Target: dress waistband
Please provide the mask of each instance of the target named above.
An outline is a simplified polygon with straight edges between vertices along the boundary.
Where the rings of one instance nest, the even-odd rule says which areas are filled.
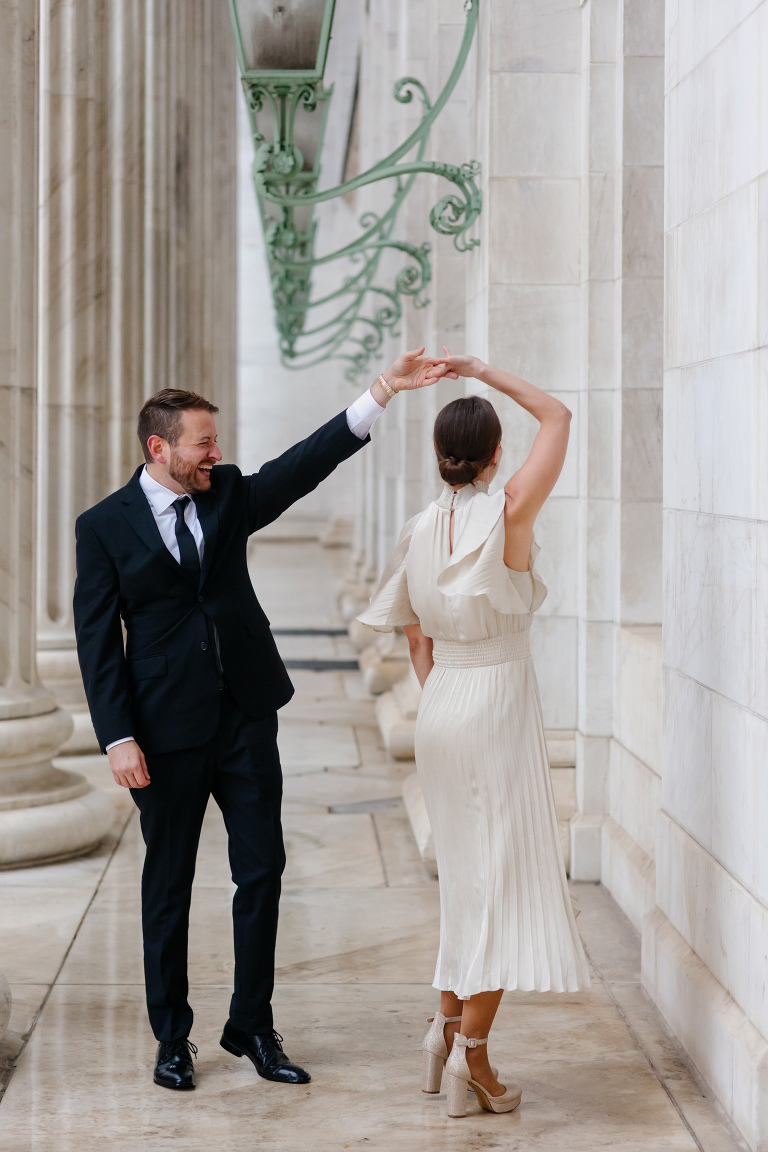
[[[530,631],[525,630],[473,642],[449,641],[433,640],[433,663],[439,667],[463,668],[499,665],[515,660],[527,658],[530,654]]]

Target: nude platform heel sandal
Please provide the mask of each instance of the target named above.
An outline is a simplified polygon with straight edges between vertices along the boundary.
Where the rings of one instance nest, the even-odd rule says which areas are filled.
[[[426,1022],[432,1025],[425,1037],[422,1046],[422,1092],[430,1094],[437,1094],[440,1090],[443,1070],[448,1054],[444,1034],[445,1023],[461,1022],[461,1016],[447,1018],[439,1010],[433,1018],[428,1018]]]
[[[487,1043],[487,1038],[479,1039],[466,1037],[459,1033],[454,1038],[453,1046],[445,1068],[447,1104],[447,1113],[449,1117],[464,1117],[467,1113],[467,1087],[472,1088],[481,1107],[489,1112],[500,1113],[512,1111],[520,1105],[522,1090],[518,1085],[508,1085],[503,1095],[498,1097],[490,1096],[480,1084],[472,1079],[466,1057],[466,1049]]]

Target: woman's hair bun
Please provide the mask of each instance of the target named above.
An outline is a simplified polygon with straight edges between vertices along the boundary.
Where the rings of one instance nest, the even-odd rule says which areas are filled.
[[[452,456],[438,460],[438,466],[441,477],[449,485],[459,485],[473,482],[483,466],[482,462],[467,460],[457,460]]]
[[[434,428],[434,444],[440,475],[445,482],[451,486],[471,483],[491,463],[497,447],[501,440],[501,427],[498,416],[489,401],[483,397],[473,395],[459,398],[446,405],[438,414]]]

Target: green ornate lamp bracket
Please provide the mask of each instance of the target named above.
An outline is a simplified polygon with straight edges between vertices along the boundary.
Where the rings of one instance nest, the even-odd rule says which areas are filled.
[[[365,172],[330,189],[318,191],[323,134],[332,87],[324,88],[321,80],[281,73],[242,75],[255,146],[252,176],[262,218],[282,362],[290,368],[310,367],[334,357],[347,361],[346,377],[354,382],[378,353],[387,334],[397,335],[404,297],[411,297],[417,308],[430,303],[425,293],[431,279],[430,244],[414,245],[392,238],[399,210],[419,174],[431,174],[443,178],[454,187],[433,206],[429,218],[432,229],[451,238],[458,251],[469,251],[480,242],[466,235],[482,211],[482,195],[477,185],[481,165],[474,161],[458,166],[423,159],[430,130],[452,93],[465,65],[477,22],[479,0],[465,0],[466,23],[460,49],[450,75],[436,101],[431,103],[423,83],[410,76],[394,83],[393,98],[406,105],[417,95],[422,104],[419,125],[395,150]],[[368,212],[361,219],[362,234],[342,248],[321,257],[316,257],[314,206],[373,183],[394,180],[392,203],[381,216]],[[343,258],[349,259],[355,269],[334,292],[312,299],[312,270]],[[298,114],[319,116],[314,162],[304,156],[294,140]],[[374,283],[383,252],[398,252],[405,260],[392,285],[385,287]],[[313,309],[321,309],[316,325],[310,319]]]

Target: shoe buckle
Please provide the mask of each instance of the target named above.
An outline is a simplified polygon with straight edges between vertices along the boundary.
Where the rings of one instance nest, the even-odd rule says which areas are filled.
[[[477,1048],[477,1038],[467,1038],[467,1048]]]

